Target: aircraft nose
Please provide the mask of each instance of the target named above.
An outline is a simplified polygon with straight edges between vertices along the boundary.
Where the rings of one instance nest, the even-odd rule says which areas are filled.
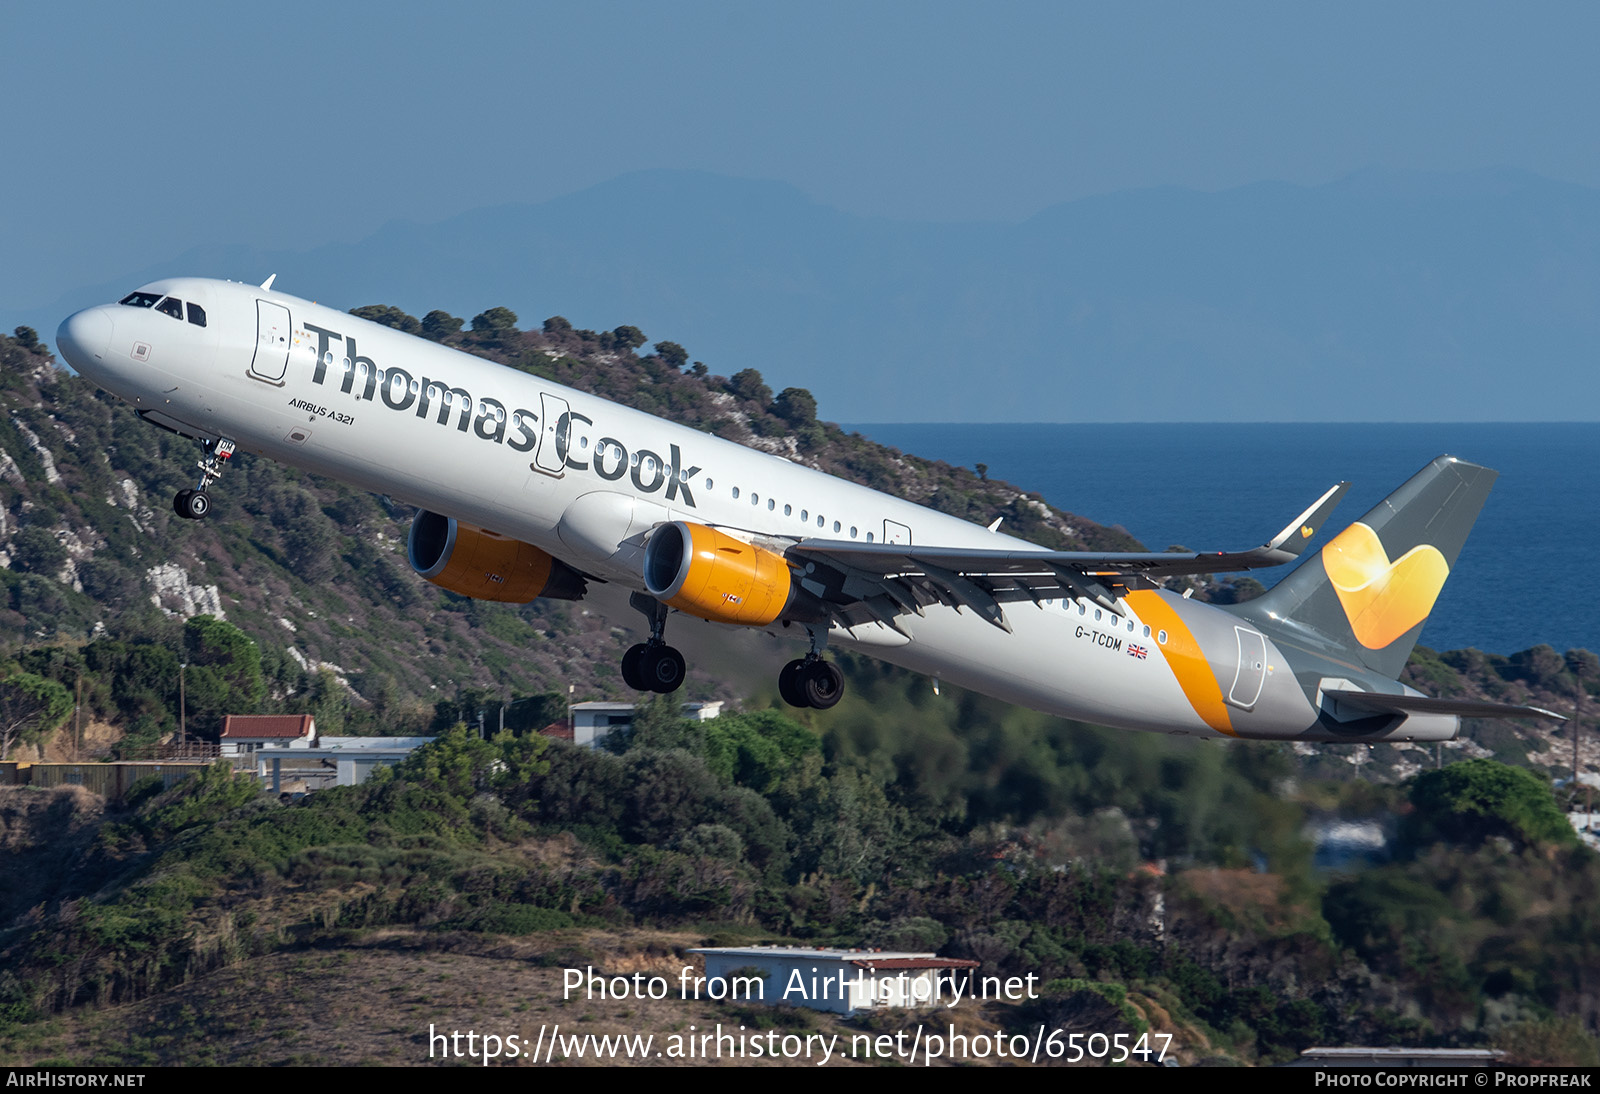
[[[96,307],[77,312],[63,321],[58,329],[56,341],[58,350],[74,368],[80,370],[105,354],[113,332],[113,321],[102,308]]]

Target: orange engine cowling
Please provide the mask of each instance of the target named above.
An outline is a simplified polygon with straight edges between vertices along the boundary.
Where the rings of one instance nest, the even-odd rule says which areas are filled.
[[[752,545],[710,527],[681,521],[661,525],[652,534],[645,551],[644,576],[647,592],[669,606],[713,622],[761,626],[772,622],[796,606],[797,599],[808,599],[794,583],[787,562],[777,553]]]
[[[581,599],[587,589],[583,576],[559,560],[530,544],[459,524],[455,519],[421,509],[414,519],[408,541],[408,559],[417,573],[432,583],[453,592],[473,598],[512,603],[527,603],[539,597],[572,600]]]

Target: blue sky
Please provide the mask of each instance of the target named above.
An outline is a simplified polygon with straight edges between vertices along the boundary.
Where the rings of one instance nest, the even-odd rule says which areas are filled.
[[[0,8],[0,88],[8,152],[0,178],[4,224],[0,300],[28,307],[205,242],[279,247],[360,238],[392,218],[432,222],[478,206],[545,200],[639,168],[687,168],[792,183],[817,201],[851,212],[902,219],[1018,221],[1057,201],[1152,185],[1216,189],[1264,179],[1318,184],[1369,165],[1446,170],[1504,164],[1591,186],[1600,185],[1600,149],[1591,115],[1600,97],[1600,6],[1443,3],[1304,5],[1260,4],[644,3],[465,3],[76,5],[11,1]]]

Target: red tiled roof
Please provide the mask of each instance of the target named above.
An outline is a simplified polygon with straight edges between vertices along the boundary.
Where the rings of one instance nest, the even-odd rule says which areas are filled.
[[[221,736],[224,739],[257,738],[297,738],[309,735],[312,731],[313,719],[311,715],[278,715],[256,716],[227,715]]]
[[[899,969],[903,970],[933,968],[977,968],[980,964],[978,960],[934,957],[932,958],[902,958],[880,959],[864,958],[854,959],[852,963],[872,971]]]
[[[554,722],[538,732],[542,735],[552,739],[571,741],[575,740],[575,734],[573,729],[567,722]]]

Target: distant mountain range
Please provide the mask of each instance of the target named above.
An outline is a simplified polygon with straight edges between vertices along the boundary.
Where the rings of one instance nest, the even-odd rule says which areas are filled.
[[[0,310],[0,329],[29,323],[50,339],[60,318],[78,306],[114,298],[147,279],[179,273],[259,280],[276,271],[279,289],[345,307],[384,302],[417,314],[439,307],[464,316],[505,304],[528,326],[557,313],[581,327],[639,326],[649,337],[676,341],[720,375],[755,366],[775,385],[812,389],[825,416],[887,421],[1367,420],[1595,420],[1600,414],[1594,370],[1600,327],[1600,191],[1501,168],[1445,175],[1370,170],[1315,188],[1267,182],[1214,193],[1159,188],[1061,203],[1020,224],[928,224],[861,217],[818,205],[787,185],[668,170],[634,173],[551,202],[476,210],[437,224],[392,223],[358,243],[267,251],[232,245],[195,250],[28,313]]]

